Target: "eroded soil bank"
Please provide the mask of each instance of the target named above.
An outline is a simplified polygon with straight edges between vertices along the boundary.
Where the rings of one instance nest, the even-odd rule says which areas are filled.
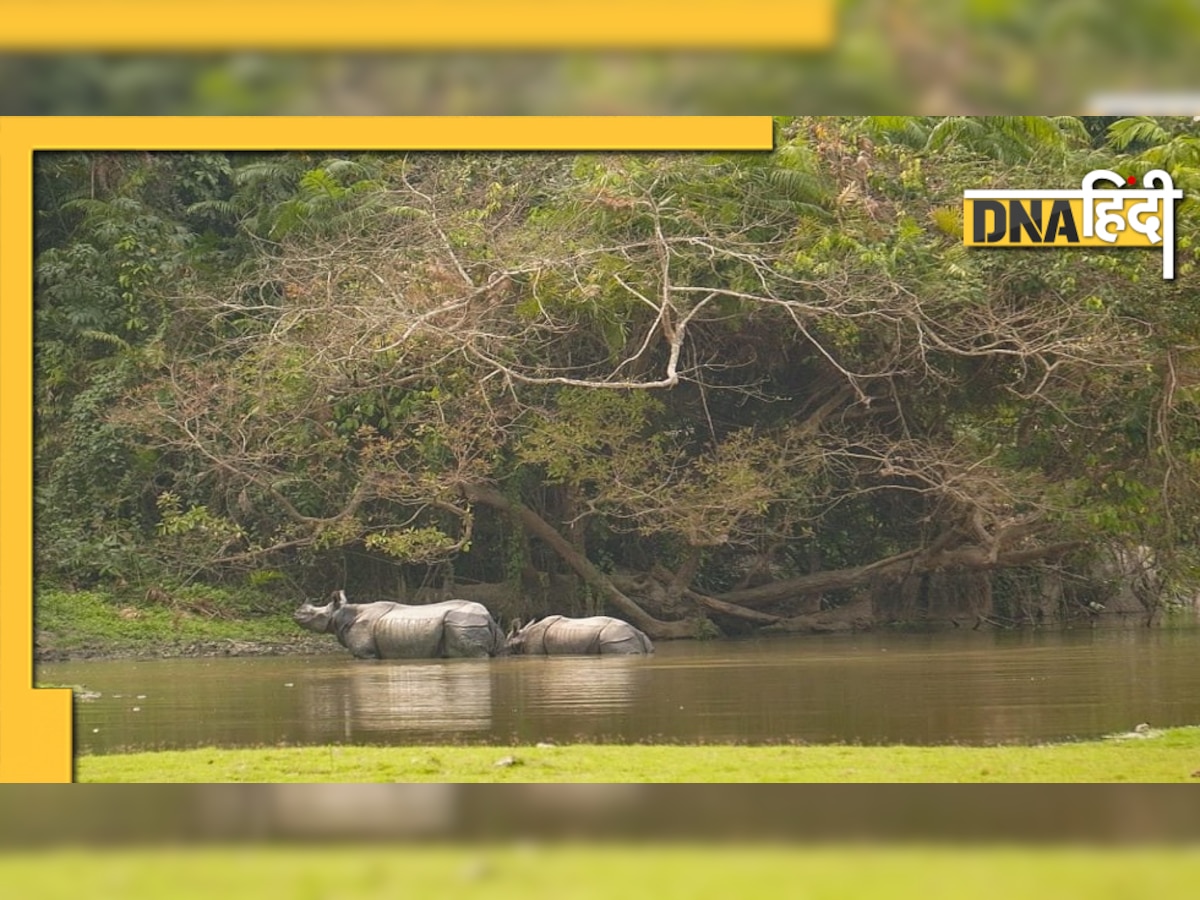
[[[39,635],[35,648],[35,662],[62,662],[88,660],[185,658],[211,658],[241,656],[315,655],[333,652],[341,649],[332,638],[318,635],[299,635],[293,639],[253,640],[226,638],[166,644],[160,647],[132,646],[105,646],[99,643],[95,646],[75,647],[69,649],[42,644],[43,637]]]

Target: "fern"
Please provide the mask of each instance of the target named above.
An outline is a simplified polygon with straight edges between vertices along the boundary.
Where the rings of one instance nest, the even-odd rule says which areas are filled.
[[[1070,142],[1081,148],[1086,147],[1090,144],[1091,138],[1082,120],[1076,116],[1054,116],[1049,119]]]
[[[102,212],[108,210],[108,201],[94,198],[90,196],[82,196],[68,200],[61,204],[61,209],[66,210],[77,210],[81,212],[86,216]]]
[[[308,194],[322,194],[333,199],[337,199],[344,195],[345,191],[324,169],[316,169],[305,172],[300,180],[300,188]]]
[[[210,199],[191,204],[186,209],[187,215],[198,215],[208,213],[214,213],[220,216],[233,217],[237,214],[236,206],[230,200]]]
[[[1175,177],[1179,177],[1185,170],[1200,168],[1200,139],[1181,135],[1159,146],[1152,147],[1141,154],[1139,159],[1155,167],[1168,170]]]
[[[926,117],[910,116],[869,116],[865,121],[866,129],[876,138],[903,145],[915,150],[924,149],[929,142],[931,130],[929,121]]]
[[[80,329],[79,335],[83,338],[100,342],[125,350],[131,349],[131,345],[124,339],[117,335],[107,332],[88,328]]]
[[[1076,117],[1012,116],[966,117],[946,117],[933,128],[925,149],[934,153],[955,144],[1002,162],[1012,163],[1023,161],[1048,152],[1063,153],[1072,144],[1086,143],[1086,130]]]
[[[414,207],[402,205],[393,205],[395,206],[383,205],[382,210],[387,213],[398,218],[411,219],[428,218],[429,213],[424,210]]]
[[[1125,150],[1134,144],[1157,145],[1169,142],[1170,136],[1159,124],[1149,117],[1139,116],[1119,120],[1111,125],[1108,132],[1108,142],[1114,149]]]
[[[828,200],[829,191],[824,182],[811,173],[790,169],[773,169],[767,173],[767,180],[770,185],[792,201],[819,204]]]
[[[325,172],[332,177],[347,176],[361,176],[368,180],[373,173],[369,167],[358,161],[345,159],[334,159],[326,162],[322,167]]]
[[[272,161],[263,161],[248,164],[237,169],[233,175],[234,184],[240,186],[271,181],[280,182],[291,181],[295,176],[295,171],[293,165]]]

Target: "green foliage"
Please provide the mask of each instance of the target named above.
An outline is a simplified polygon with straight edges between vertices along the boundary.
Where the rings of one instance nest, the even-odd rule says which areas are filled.
[[[960,147],[1004,163],[1017,163],[1041,154],[1062,154],[1073,148],[1086,146],[1091,140],[1081,119],[1069,116],[962,116],[946,117],[872,116],[863,123],[872,134],[915,150],[937,153],[952,147]]]
[[[548,481],[553,484],[569,483],[579,485],[609,480],[620,470],[629,471],[641,466],[645,452],[661,448],[663,436],[649,430],[650,418],[662,409],[661,402],[646,392],[591,391],[577,388],[567,388],[557,393],[555,410],[545,414],[527,433],[521,443],[519,453],[522,461],[544,467]]]
[[[156,587],[139,593],[118,595],[105,591],[69,591],[47,586],[38,589],[35,598],[35,625],[38,646],[59,653],[85,654],[142,653],[153,656],[179,650],[196,641],[244,640],[285,641],[294,638],[296,629],[291,617],[292,605],[280,611],[276,602],[256,591],[237,592],[200,585],[164,587]]]
[[[177,536],[198,532],[205,535],[211,535],[218,540],[241,536],[241,530],[234,524],[215,516],[205,506],[194,506],[186,511],[182,511],[180,498],[171,492],[166,491],[159,495],[157,502],[160,515],[157,530],[160,535]]]
[[[776,152],[715,154],[48,154],[38,160],[36,358],[38,566],[48,575],[86,584],[157,578],[236,583],[273,571],[288,579],[323,578],[357,548],[370,550],[363,578],[393,579],[396,565],[449,560],[468,578],[554,567],[512,520],[473,508],[471,487],[499,487],[616,571],[679,564],[693,548],[706,548],[696,583],[732,587],[750,557],[770,550],[779,571],[807,572],[806,552],[819,549],[825,565],[854,566],[919,546],[979,515],[989,529],[1034,512],[1062,534],[1089,539],[1131,536],[1165,550],[1193,539],[1200,515],[1195,339],[1200,315],[1185,278],[1200,261],[1192,236],[1200,163],[1195,123],[1167,117],[1116,119],[1035,116],[778,118]],[[1165,167],[1190,196],[1179,212],[1179,281],[1163,284],[1153,255],[1103,250],[1019,253],[977,251],[960,245],[963,188],[1068,186],[1098,164],[1134,174]]]
[[[257,589],[266,588],[280,583],[286,580],[284,573],[278,570],[270,569],[252,571],[247,577],[247,582],[250,587]]]
[[[364,538],[364,545],[370,549],[376,550],[400,561],[411,563],[432,563],[444,559],[451,550],[458,549],[458,542],[435,527],[400,529],[370,534]]]
[[[891,116],[869,116],[864,123],[865,130],[876,137],[902,144],[912,150],[923,150],[930,139],[931,123],[928,117],[906,116]]]
[[[1129,150],[1132,145],[1153,146],[1167,142],[1170,137],[1169,132],[1156,121],[1149,117],[1140,116],[1118,120],[1109,127],[1109,143],[1117,150]]]

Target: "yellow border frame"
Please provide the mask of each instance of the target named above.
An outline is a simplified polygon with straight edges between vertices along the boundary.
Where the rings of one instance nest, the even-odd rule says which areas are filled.
[[[556,0],[456,0],[438,3],[431,0],[344,0],[333,7],[306,2],[213,0],[204,3],[152,0],[41,0],[0,2],[0,47],[12,50],[108,49],[113,50],[285,50],[320,49],[383,50],[414,49],[574,50],[608,48],[631,49],[820,49],[832,44],[836,15],[834,0],[657,0],[608,0],[597,4]]]
[[[205,117],[201,118],[157,117],[0,118],[0,435],[4,441],[0,462],[0,781],[72,781],[72,695],[68,689],[33,689],[32,578],[32,180],[34,151],[74,149],[135,150],[329,149],[344,150],[772,150],[773,126],[771,116],[748,117],[420,117],[398,118],[344,117]]]

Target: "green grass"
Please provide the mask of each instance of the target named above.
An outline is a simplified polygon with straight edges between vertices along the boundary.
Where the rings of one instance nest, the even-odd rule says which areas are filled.
[[[918,898],[922,900],[1115,900],[1191,898],[1200,884],[1200,850],[1188,847],[1096,848],[1004,847],[957,849],[942,847],[799,847],[736,845],[561,845],[397,846],[370,848],[274,846],[159,850],[56,850],[22,854],[0,854],[0,881],[9,895],[27,900],[88,897],[119,897],[123,900],[196,900],[282,897],[308,900],[511,897],[523,900],[582,900],[644,897],[659,900],[796,897],[811,900],[851,898]]]
[[[66,591],[48,588],[35,593],[35,625],[40,651],[69,655],[121,653],[158,653],[177,651],[197,642],[234,640],[251,641],[289,641],[304,637],[287,612],[264,614],[253,607],[266,604],[263,598],[206,587],[194,586],[175,589],[155,600],[146,596],[124,597],[100,591]]]
[[[211,748],[77,757],[76,781],[95,782],[635,782],[1195,782],[1200,771],[1200,726],[1165,730],[1141,739],[1117,739],[1033,746],[974,747],[846,746],[721,746],[573,745],[557,747],[438,746],[434,747],[331,746],[234,749]],[[517,760],[512,766],[495,765],[507,756]]]

